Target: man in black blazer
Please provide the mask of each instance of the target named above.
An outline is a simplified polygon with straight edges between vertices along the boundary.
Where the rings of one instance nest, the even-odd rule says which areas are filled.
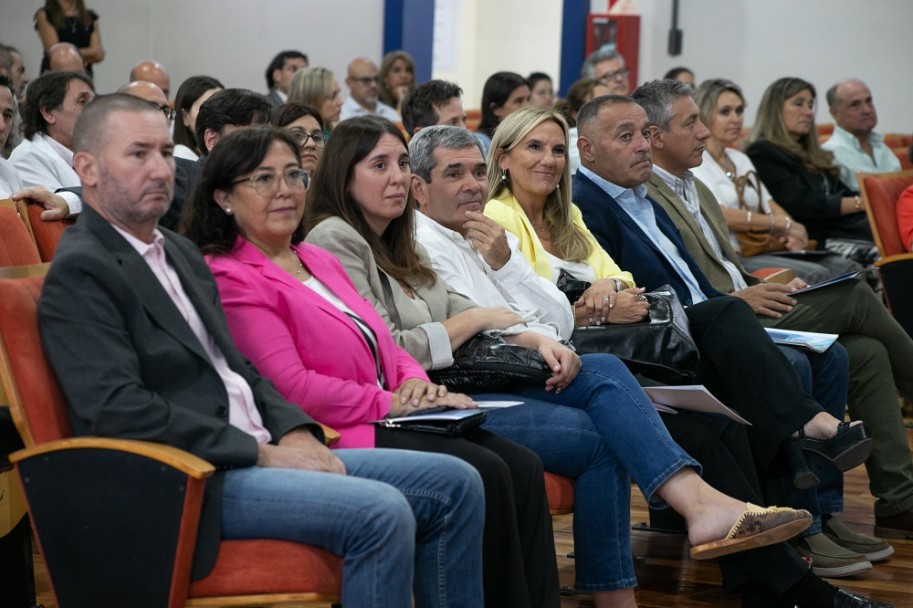
[[[582,213],[587,226],[603,247],[621,268],[632,273],[638,285],[653,289],[669,284],[685,306],[692,333],[701,352],[702,364],[698,379],[724,401],[743,413],[754,424],[749,433],[753,450],[761,468],[767,469],[774,460],[781,442],[811,419],[828,422],[830,437],[836,424],[803,390],[789,362],[772,343],[758,323],[749,306],[739,299],[726,296],[712,287],[686,251],[677,232],[665,212],[646,197],[644,184],[650,176],[652,167],[645,112],[628,97],[604,96],[582,108],[578,124],[582,167],[573,177],[573,198]],[[755,373],[745,378],[745,369]],[[782,408],[782,415],[770,415]]]
[[[184,449],[215,464],[219,472],[207,483],[194,566],[194,578],[205,576],[214,564],[219,538],[277,538],[317,545],[344,557],[343,601],[355,605],[408,606],[412,600],[412,560],[427,546],[460,554],[450,592],[481,599],[481,484],[475,471],[458,460],[431,454],[377,450],[329,450],[323,445],[321,428],[297,407],[290,404],[242,356],[232,341],[219,302],[216,284],[199,251],[189,241],[156,225],[171,201],[174,173],[171,142],[164,115],[148,103],[130,96],[110,95],[87,107],[77,127],[75,167],[83,183],[85,208],[78,221],[62,238],[38,305],[42,343],[67,400],[75,433],[156,441]],[[437,589],[439,571],[428,585]]]

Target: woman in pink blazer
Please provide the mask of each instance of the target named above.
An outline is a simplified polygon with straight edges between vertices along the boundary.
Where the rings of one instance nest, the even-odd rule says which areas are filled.
[[[224,138],[212,151],[194,194],[183,210],[182,231],[204,251],[217,281],[229,327],[239,348],[287,399],[342,434],[337,448],[394,448],[451,454],[469,463],[480,473],[485,491],[483,552],[485,606],[558,607],[559,599],[557,568],[541,460],[531,450],[479,428],[456,437],[376,426],[371,422],[443,405],[464,408],[476,407],[471,399],[431,383],[420,365],[395,343],[385,323],[371,304],[361,297],[334,256],[312,245],[291,245],[303,240],[302,220],[307,173],[302,171],[297,147],[287,134],[274,128],[243,129]]]

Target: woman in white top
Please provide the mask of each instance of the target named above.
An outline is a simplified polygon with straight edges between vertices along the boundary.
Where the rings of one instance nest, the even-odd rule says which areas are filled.
[[[838,274],[860,268],[857,264],[839,256],[822,252],[804,254],[815,258],[800,257],[809,245],[807,230],[772,199],[747,155],[732,147],[741,137],[745,104],[741,90],[735,83],[722,79],[712,79],[704,82],[696,89],[695,100],[700,109],[701,119],[711,132],[710,138],[706,141],[702,164],[692,170],[693,174],[711,189],[721,207],[729,228],[731,245],[740,253],[742,263],[749,272],[768,267],[782,267],[794,269],[797,275],[810,283],[816,283]],[[743,247],[746,237],[760,242],[768,238],[772,248],[752,254]],[[777,250],[795,252],[789,256],[769,254]]]

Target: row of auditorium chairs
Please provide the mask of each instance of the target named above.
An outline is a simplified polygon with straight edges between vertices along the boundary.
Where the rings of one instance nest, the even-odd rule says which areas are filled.
[[[73,437],[63,395],[41,348],[37,317],[37,304],[44,277],[66,223],[40,221],[40,206],[0,200],[0,381],[25,448],[12,454],[57,606],[65,608],[129,605],[134,607],[334,605],[339,601],[342,577],[341,558],[313,546],[277,540],[238,540],[221,542],[215,569],[202,580],[189,580],[205,480],[214,473],[214,466],[186,452],[161,444],[96,437]],[[574,481],[546,473],[546,486],[553,515],[573,512]],[[328,428],[329,439],[339,436]]]

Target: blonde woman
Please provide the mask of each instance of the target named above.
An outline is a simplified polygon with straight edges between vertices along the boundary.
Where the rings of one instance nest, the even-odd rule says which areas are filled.
[[[338,82],[332,71],[321,67],[308,67],[298,71],[293,78],[289,91],[289,101],[302,103],[317,109],[322,119],[324,126],[325,137],[328,137],[331,130],[339,120],[343,100]]]

